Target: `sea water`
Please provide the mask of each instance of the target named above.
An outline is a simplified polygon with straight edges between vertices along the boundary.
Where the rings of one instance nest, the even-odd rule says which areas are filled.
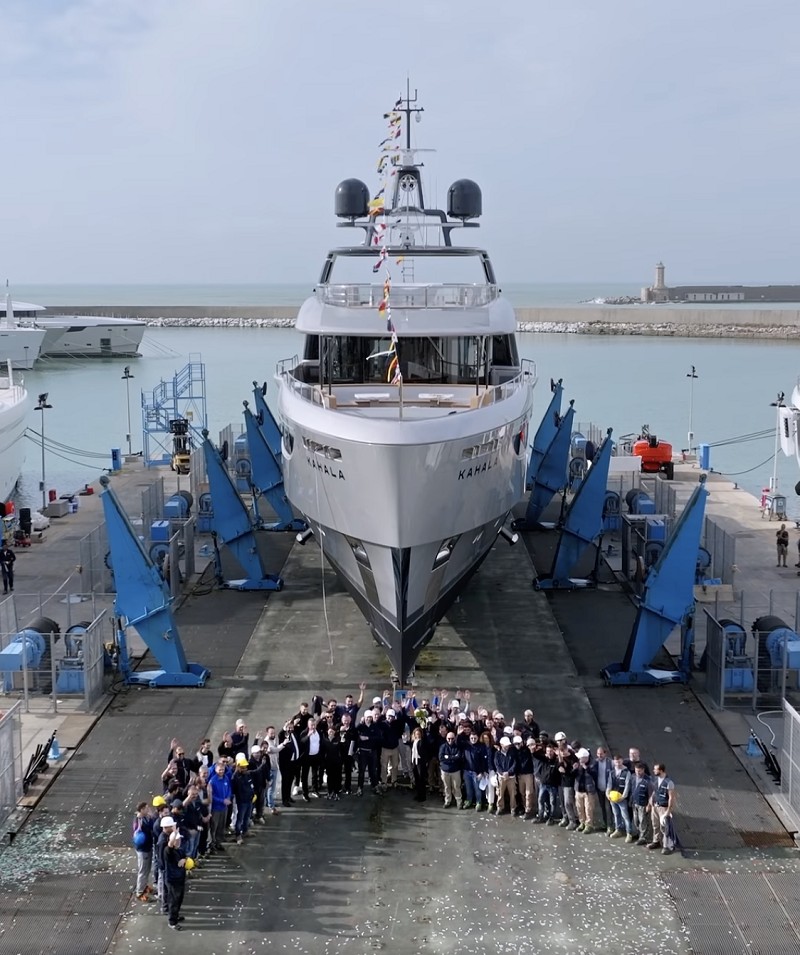
[[[533,423],[535,429],[550,400],[549,380],[563,378],[566,399],[575,399],[576,420],[613,428],[616,436],[639,431],[643,423],[677,450],[688,447],[689,412],[696,442],[716,442],[764,431],[764,437],[711,449],[711,465],[757,495],[773,474],[776,410],[771,404],[782,390],[788,400],[800,372],[800,347],[791,343],[769,341],[573,335],[530,333],[517,336],[521,356],[536,361],[538,376]],[[29,427],[39,433],[45,420],[45,486],[63,494],[77,490],[111,464],[111,448],[126,451],[128,388],[130,395],[132,451],[142,451],[141,391],[151,392],[161,380],[169,381],[188,361],[190,355],[205,362],[208,425],[213,438],[230,422],[238,432],[242,422],[242,400],[252,400],[252,381],[268,382],[267,400],[275,407],[274,371],[278,360],[301,353],[302,337],[292,329],[224,328],[149,328],[138,359],[48,360],[25,374],[25,383],[33,399],[46,390],[52,409],[31,412]],[[41,440],[35,433],[28,441],[27,458],[18,493],[21,504],[41,505]],[[787,495],[791,515],[798,511],[793,489],[800,477],[796,462],[778,455],[778,475],[781,490]],[[126,384],[122,374],[127,364],[135,378]],[[693,365],[698,379],[687,378]]]

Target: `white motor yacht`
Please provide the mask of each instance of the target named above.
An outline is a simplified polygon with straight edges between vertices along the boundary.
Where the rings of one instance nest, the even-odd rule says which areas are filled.
[[[45,358],[60,357],[136,357],[139,353],[139,349],[147,323],[133,319],[98,316],[49,313],[44,306],[26,302],[14,302],[11,309],[13,320],[17,327],[26,331],[35,330],[42,333],[42,343],[39,357]],[[4,317],[8,310],[0,310],[0,319]]]
[[[29,400],[27,392],[23,385],[14,381],[11,362],[7,359],[0,367],[0,501],[5,502],[10,497],[20,476],[25,458],[25,443],[26,420],[29,409]]]
[[[46,337],[46,330],[29,327],[20,327],[17,322],[15,307],[12,303],[7,286],[4,308],[0,303],[0,363],[10,362],[13,369],[30,369],[39,357]]]
[[[417,148],[411,148],[410,119],[422,112],[409,92],[387,116],[390,134],[379,165],[385,173],[384,186],[372,200],[364,182],[350,178],[336,187],[335,210],[342,226],[363,230],[363,242],[329,251],[315,293],[300,309],[295,326],[305,337],[304,355],[279,364],[278,416],[281,428],[285,489],[292,504],[306,519],[326,558],[357,603],[401,684],[407,682],[422,647],[500,535],[525,488],[528,427],[536,367],[517,356],[515,311],[502,296],[487,252],[453,243],[454,234],[477,225],[483,204],[478,184],[462,178],[450,187],[446,211],[426,207]]]

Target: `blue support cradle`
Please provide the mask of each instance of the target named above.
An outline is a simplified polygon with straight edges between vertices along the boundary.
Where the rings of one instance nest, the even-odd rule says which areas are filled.
[[[109,486],[109,478],[104,475],[100,480],[104,490],[101,494],[110,552],[109,562],[114,569],[114,581],[116,590],[115,615],[120,622],[117,635],[120,653],[120,669],[125,683],[154,687],[203,686],[211,673],[201,664],[187,662],[172,610],[169,589],[163,576],[149,556],[113,490]],[[125,627],[134,627],[162,669],[146,671],[132,671],[125,633]]]
[[[570,400],[570,405],[564,416],[560,419],[555,433],[537,470],[524,519],[515,525],[517,529],[535,527],[545,509],[557,491],[565,487],[567,476],[567,466],[569,457],[572,426],[574,415],[574,402]]]
[[[612,430],[608,429],[606,436],[566,512],[550,575],[535,582],[536,589],[571,589],[588,585],[588,580],[570,578],[569,573],[576,565],[585,551],[603,532],[603,515],[611,454],[613,447],[611,436]]]
[[[611,664],[604,669],[603,676],[609,685],[657,685],[676,682],[689,682],[693,644],[694,589],[696,561],[702,533],[705,505],[708,494],[703,475],[676,524],[657,562],[649,571],[645,580],[643,593],[623,662]],[[682,627],[682,641],[679,670],[662,670],[651,667],[651,662],[677,625]]]
[[[531,448],[531,453],[526,474],[526,489],[532,489],[541,463],[556,433],[560,419],[561,403],[563,393],[562,378],[557,382],[551,381],[552,398],[535,434]]]
[[[282,455],[282,441],[280,429],[266,401],[267,386],[265,381],[260,387],[257,382],[253,380],[253,392],[256,411],[255,416],[274,458],[280,468]]]
[[[285,494],[280,457],[276,457],[257,418],[249,408],[249,403],[244,401],[244,414],[250,464],[250,481],[253,498],[254,513],[258,524],[263,530],[288,531],[304,531],[307,525],[303,520],[295,518],[290,504]],[[264,497],[277,516],[277,521],[267,523],[261,519],[259,512],[259,500]]]
[[[246,506],[237,491],[232,478],[219,452],[209,440],[208,431],[203,430],[203,446],[213,511],[210,521],[215,548],[218,581],[227,589],[281,591],[284,583],[281,577],[266,572],[258,548],[255,533],[257,529]],[[219,550],[220,545],[227,546],[247,576],[243,579],[223,580]]]

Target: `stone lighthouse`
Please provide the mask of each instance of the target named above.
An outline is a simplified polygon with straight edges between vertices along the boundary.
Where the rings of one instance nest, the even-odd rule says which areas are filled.
[[[665,267],[663,263],[659,261],[656,265],[655,270],[655,281],[652,287],[642,289],[641,300],[645,303],[657,303],[668,302],[669,294],[665,281]]]

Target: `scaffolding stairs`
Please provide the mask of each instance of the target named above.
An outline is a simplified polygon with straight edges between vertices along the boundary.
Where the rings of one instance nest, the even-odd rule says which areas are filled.
[[[202,432],[207,426],[205,366],[199,354],[190,354],[188,363],[167,380],[162,379],[150,393],[142,391],[142,420],[144,441],[143,452],[145,467],[155,467],[170,464],[173,456],[173,436],[172,421],[183,419],[189,422],[189,434],[195,438],[198,445],[202,443]]]

